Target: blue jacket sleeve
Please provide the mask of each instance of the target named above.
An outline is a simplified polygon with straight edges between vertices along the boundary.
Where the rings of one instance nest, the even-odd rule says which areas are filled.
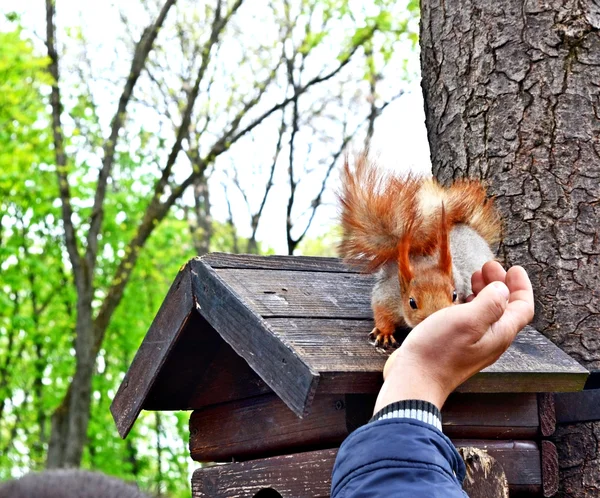
[[[369,423],[352,433],[343,443],[337,455],[333,471],[331,498],[375,498],[379,497],[410,498],[463,498],[467,496],[462,490],[462,484],[465,474],[464,463],[449,439],[433,426],[417,420],[397,418],[377,421]]]

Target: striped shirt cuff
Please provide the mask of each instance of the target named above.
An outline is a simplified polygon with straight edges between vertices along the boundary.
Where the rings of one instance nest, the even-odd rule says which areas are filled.
[[[436,406],[429,402],[420,400],[404,400],[389,404],[380,410],[371,418],[370,422],[381,420],[397,418],[408,418],[418,420],[429,424],[442,431],[441,412]]]

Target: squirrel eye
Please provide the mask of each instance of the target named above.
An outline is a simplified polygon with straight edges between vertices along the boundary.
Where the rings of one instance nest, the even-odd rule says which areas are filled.
[[[455,302],[457,298],[457,294],[456,290],[454,290],[452,296],[452,301]]]
[[[409,298],[409,304],[412,309],[417,309],[418,307],[416,302],[414,298],[410,297],[412,298]]]

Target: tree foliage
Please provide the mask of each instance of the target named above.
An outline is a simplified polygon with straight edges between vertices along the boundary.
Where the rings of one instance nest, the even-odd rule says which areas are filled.
[[[269,252],[268,242],[260,242],[257,230],[266,211],[287,212],[278,231],[289,240],[289,251],[329,253],[330,237],[304,238],[327,192],[332,171],[350,141],[370,137],[376,117],[399,92],[401,82],[384,78],[398,39],[412,37],[408,23],[415,9],[398,17],[395,2],[380,0],[367,7],[344,0],[285,0],[257,5],[240,1],[141,3],[136,10],[122,12],[123,34],[114,40],[115,49],[124,55],[117,65],[101,67],[82,26],[63,26],[60,20],[61,1],[47,1],[46,50],[36,48],[13,14],[0,32],[0,385],[0,479],[43,468],[47,464],[79,464],[138,482],[146,489],[172,496],[188,496],[190,462],[187,449],[187,414],[144,413],[125,442],[118,438],[109,410],[110,402],[181,264],[205,250]],[[80,447],[66,452],[56,442],[67,441],[80,430]]]

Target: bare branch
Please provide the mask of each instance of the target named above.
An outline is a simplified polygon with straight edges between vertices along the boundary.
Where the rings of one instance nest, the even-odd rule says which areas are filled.
[[[154,23],[145,29],[135,49],[129,74],[119,101],[117,110],[112,120],[110,134],[104,145],[102,166],[99,173],[87,240],[86,260],[90,271],[95,267],[99,232],[101,228],[104,213],[103,206],[106,191],[106,187],[114,162],[114,157],[119,133],[124,123],[126,115],[126,109],[140,75],[160,29],[164,22],[169,11],[174,4],[176,0],[166,0]]]
[[[344,138],[339,148],[332,157],[323,180],[319,191],[312,201],[310,209],[311,213],[303,231],[297,239],[292,239],[288,232],[288,250],[290,247],[290,239],[291,241],[292,253],[299,243],[303,240],[311,226],[317,210],[322,204],[322,197],[325,191],[328,180],[337,162],[351,140],[361,126],[360,124],[353,133],[345,134],[346,123],[344,123]],[[402,95],[403,91],[400,92],[384,103],[379,107],[372,105],[370,112],[367,117],[368,133],[374,129],[374,121],[390,103],[394,101]]]
[[[65,241],[77,288],[81,289],[85,284],[86,277],[83,272],[82,263],[72,218],[71,195],[68,181],[67,168],[67,159],[64,147],[64,137],[61,123],[62,105],[59,84],[59,64],[58,53],[56,48],[54,19],[55,15],[54,0],[46,0],[46,41],[47,51],[50,62],[48,68],[53,80],[51,94],[52,122],[53,138],[55,152],[56,166],[61,204],[61,211],[65,237]]]
[[[100,349],[109,322],[122,297],[124,290],[131,276],[141,249],[152,232],[165,217],[173,204],[194,181],[197,175],[193,172],[179,185],[173,189],[169,197],[161,204],[156,196],[151,201],[144,215],[135,235],[125,250],[125,255],[119,264],[114,276],[112,285],[107,294],[94,321],[94,353],[97,354]]]
[[[270,172],[262,199],[258,211],[251,217],[251,230],[252,228],[251,236],[248,242],[248,252],[256,252],[256,234],[268,195],[273,185],[274,174],[276,166],[283,144],[283,138],[286,128],[285,117],[285,113],[282,111],[282,119],[280,127],[273,160],[271,165]]]
[[[156,182],[153,195],[135,235],[125,250],[125,255],[117,268],[113,282],[106,296],[94,321],[94,352],[99,352],[107,327],[114,312],[122,298],[125,287],[130,277],[142,247],[155,228],[164,218],[174,203],[203,171],[196,167],[187,179],[172,189],[168,198],[161,203],[160,198],[166,188],[171,172],[181,148],[183,140],[188,134],[192,111],[199,92],[199,87],[209,62],[211,49],[217,42],[221,33],[231,18],[241,5],[243,0],[238,0],[223,18],[221,14],[221,0],[219,0],[216,10],[210,38],[204,46],[202,55],[203,59],[193,88],[189,95],[188,100],[175,141],[160,179]]]
[[[370,93],[369,95],[370,111],[368,118],[368,126],[364,146],[367,151],[369,148],[374,131],[374,127],[375,121],[378,115],[376,103],[376,89],[377,77],[373,60],[373,45],[368,43],[365,49],[365,53],[369,70],[369,85]]]
[[[227,223],[230,228],[232,234],[233,242],[233,252],[237,254],[239,251],[239,247],[237,233],[234,223],[233,219],[233,215],[231,205],[228,194],[227,186],[224,183],[223,186],[225,193],[225,199],[227,204],[228,212],[228,216]]]
[[[307,223],[302,233],[295,241],[296,246],[302,241],[311,226],[318,208],[322,203],[322,197],[325,191],[327,182],[339,158],[342,154],[350,141],[353,135],[349,134],[344,139],[339,149],[332,157],[318,193],[311,203],[311,214]]]
[[[252,211],[251,204],[245,190],[243,188],[239,180],[237,169],[234,168],[234,172],[232,180],[232,182],[241,194],[248,210],[251,217],[252,215]],[[230,176],[227,173],[226,176]]]
[[[210,38],[204,46],[202,50],[202,62],[197,74],[196,80],[192,89],[189,93],[187,104],[183,114],[181,124],[178,130],[175,142],[168,157],[166,165],[162,172],[161,177],[155,186],[155,198],[160,197],[168,183],[169,178],[177,157],[182,147],[183,140],[188,136],[193,108],[199,92],[199,88],[204,76],[210,60],[210,54],[214,45],[216,44],[222,31],[234,14],[242,4],[242,0],[237,0],[225,17],[221,17],[221,0],[219,0],[218,4],[215,10],[215,17],[212,26]],[[201,174],[201,165],[197,164],[193,164],[196,174]]]
[[[149,65],[146,69],[146,73],[148,74],[150,81],[154,83],[156,86],[163,99],[164,105],[165,103],[164,112],[166,117],[173,122],[174,119],[169,109],[170,104],[176,104],[179,102],[175,98],[169,95],[168,88],[165,87],[165,82],[158,79],[155,75],[153,71]],[[144,102],[145,105],[150,108],[156,110],[156,104],[151,102]],[[174,123],[174,129],[176,126]]]
[[[242,118],[245,113],[258,102],[255,98],[245,106],[246,111],[237,116],[232,123],[228,131],[213,146],[210,153],[207,156],[207,163],[209,163],[239,139],[258,126],[267,118],[276,112],[284,108],[315,85],[325,82],[337,75],[351,60],[363,41],[373,35],[374,28],[367,33],[363,37],[350,51],[334,69],[323,75],[314,77],[305,84],[297,88],[296,93],[270,108],[240,131],[236,131]]]
[[[230,148],[233,143],[256,127],[275,112],[282,109],[313,86],[331,79],[345,67],[364,40],[358,42],[335,68],[323,75],[317,76],[298,88],[294,96],[287,98],[272,107],[241,130],[237,131],[243,115],[258,103],[270,80],[265,83],[264,89],[259,89],[259,96],[244,105],[245,112],[238,114],[222,137],[217,141],[199,165],[195,164],[192,173],[180,184],[172,188],[171,193],[165,201],[161,203],[160,198],[166,187],[176,157],[187,134],[193,105],[192,101],[197,95],[201,78],[204,74],[212,46],[217,42],[219,35],[231,17],[242,4],[242,0],[237,0],[226,16],[221,19],[217,10],[210,39],[204,48],[203,61],[189,99],[176,140],[160,179],[156,182],[154,195],[139,226],[136,234],[126,249],[126,254],[118,266],[112,286],[109,290],[94,321],[95,335],[95,352],[99,350],[110,319],[121,299],[126,284],[130,277],[141,248],[156,226],[166,215],[173,204],[194,181],[197,176],[222,153]],[[372,36],[374,29],[364,35],[365,40]]]
[[[193,186],[195,209],[194,208],[195,222],[192,232],[192,237],[196,252],[200,256],[209,252],[210,242],[212,235],[212,220],[210,214],[210,201],[209,190],[206,176],[203,174],[198,176],[194,179]]]
[[[289,255],[293,254],[293,252],[298,242],[293,239],[291,235],[292,225],[291,215],[295,197],[296,188],[297,184],[294,177],[294,152],[295,138],[299,128],[298,124],[299,120],[298,100],[296,99],[293,104],[292,126],[292,130],[289,143],[289,157],[288,172],[290,192],[286,209],[286,235]]]

